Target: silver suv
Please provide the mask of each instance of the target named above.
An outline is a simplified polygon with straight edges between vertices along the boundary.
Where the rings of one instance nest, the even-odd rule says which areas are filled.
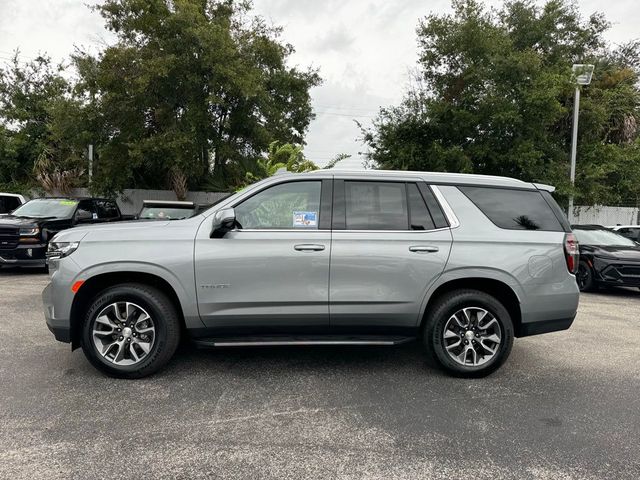
[[[495,370],[508,358],[514,338],[567,329],[576,315],[579,295],[574,274],[577,266],[577,243],[564,216],[550,194],[554,188],[501,177],[417,172],[359,171],[321,171],[305,174],[282,174],[260,181],[192,218],[169,222],[133,222],[76,228],[59,233],[50,244],[48,255],[51,279],[43,294],[46,322],[57,339],[81,347],[92,365],[112,376],[135,378],[155,373],[169,361],[183,335],[202,346],[221,347],[283,345],[395,345],[419,338],[430,360],[458,376],[483,376]]]

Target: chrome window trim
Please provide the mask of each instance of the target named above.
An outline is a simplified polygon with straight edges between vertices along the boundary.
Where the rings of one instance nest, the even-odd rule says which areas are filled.
[[[441,206],[446,217],[449,222],[451,230],[452,229],[459,227],[460,223],[452,208],[451,207],[440,190],[437,185],[429,185],[436,198],[436,199]]]
[[[427,230],[365,230],[343,229],[299,229],[235,229],[230,232],[272,232],[303,232],[307,233],[314,232],[320,232],[325,233],[329,232],[344,233],[408,233],[415,234],[436,232],[448,230],[451,228],[449,227],[444,227],[440,228]]]

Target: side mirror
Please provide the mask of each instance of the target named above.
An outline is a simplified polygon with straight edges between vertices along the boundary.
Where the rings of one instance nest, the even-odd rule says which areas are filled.
[[[93,220],[93,216],[91,212],[82,209],[78,209],[76,213],[75,218],[76,223],[87,223],[92,221]]]
[[[236,219],[235,212],[233,208],[227,208],[218,211],[214,214],[213,227],[210,237],[213,238],[221,238],[225,236],[229,231],[233,230],[236,224]]]

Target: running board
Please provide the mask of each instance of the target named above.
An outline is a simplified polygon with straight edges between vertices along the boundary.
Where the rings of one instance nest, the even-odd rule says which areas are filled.
[[[340,336],[328,335],[306,336],[286,336],[263,336],[241,337],[201,338],[193,340],[196,345],[200,347],[245,347],[268,346],[308,346],[312,345],[325,346],[356,345],[368,345],[389,346],[402,344],[415,340],[415,337],[399,336],[366,335],[360,336]]]

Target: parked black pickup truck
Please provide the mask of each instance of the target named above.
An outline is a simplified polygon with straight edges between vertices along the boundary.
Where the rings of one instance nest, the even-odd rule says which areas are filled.
[[[8,215],[0,216],[0,266],[25,266],[44,267],[48,242],[58,232],[80,224],[87,224],[119,221],[124,219],[116,203],[112,200],[97,198],[38,198],[30,201],[20,206]]]

